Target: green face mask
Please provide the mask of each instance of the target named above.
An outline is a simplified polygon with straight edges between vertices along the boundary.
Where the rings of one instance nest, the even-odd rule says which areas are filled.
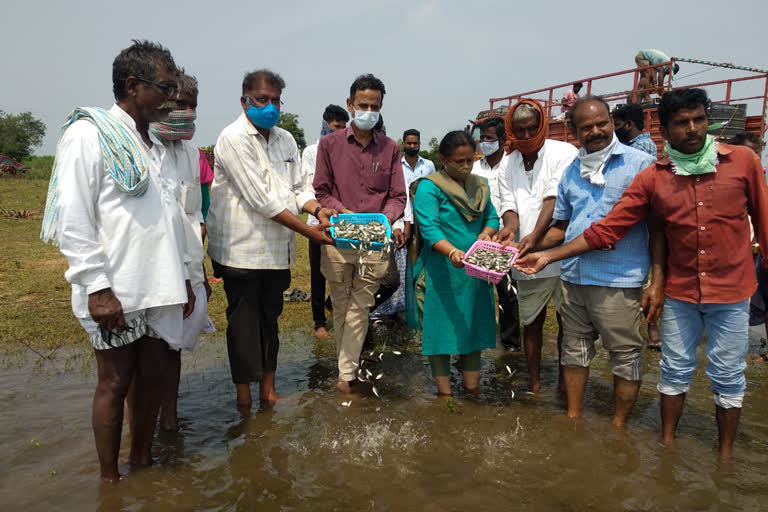
[[[446,163],[445,168],[446,174],[455,180],[460,181],[464,181],[471,172],[473,167],[468,165],[464,166],[460,166],[452,163]]]

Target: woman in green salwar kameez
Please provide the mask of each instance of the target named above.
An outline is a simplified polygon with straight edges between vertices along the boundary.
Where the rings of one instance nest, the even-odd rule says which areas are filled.
[[[414,219],[414,237],[408,252],[409,262],[406,283],[409,324],[412,328],[422,329],[422,351],[429,359],[433,375],[436,381],[439,395],[451,396],[450,359],[452,354],[459,354],[466,392],[476,394],[478,389],[481,350],[495,347],[496,332],[493,286],[485,281],[466,275],[462,260],[466,252],[476,240],[490,240],[499,227],[498,216],[490,200],[490,191],[486,180],[471,173],[475,152],[475,142],[463,130],[447,133],[440,143],[439,152],[444,169],[412,184]]]

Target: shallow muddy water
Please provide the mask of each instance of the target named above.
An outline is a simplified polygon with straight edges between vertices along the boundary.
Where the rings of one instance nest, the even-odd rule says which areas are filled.
[[[498,350],[484,353],[481,383],[484,396],[471,400],[457,395],[454,412],[433,396],[433,381],[417,346],[400,345],[401,357],[386,349],[382,363],[371,365],[373,373],[385,373],[379,384],[380,400],[371,395],[353,399],[348,408],[335,390],[335,366],[329,342],[317,342],[308,336],[283,334],[277,387],[282,399],[276,406],[243,415],[236,410],[223,340],[202,341],[194,354],[184,354],[179,406],[182,428],[178,434],[160,433],[156,442],[157,466],[134,473],[123,467],[126,478],[118,485],[100,484],[90,422],[91,400],[95,380],[92,364],[58,353],[56,363],[36,364],[33,356],[8,355],[0,372],[0,500],[3,510],[209,510],[429,510],[686,510],[765,510],[768,506],[768,402],[765,367],[753,367],[748,371],[749,387],[733,462],[717,463],[714,408],[706,377],[700,369],[689,397],[675,449],[660,446],[657,392],[658,354],[646,353],[647,372],[628,433],[616,433],[610,426],[612,380],[602,353],[593,365],[583,420],[571,421],[563,418],[564,402],[554,391],[557,375],[552,341],[545,344],[544,391],[537,397],[525,393],[525,358],[502,356]],[[127,456],[128,435],[124,432],[122,457]],[[511,378],[505,368],[507,364],[516,372]]]

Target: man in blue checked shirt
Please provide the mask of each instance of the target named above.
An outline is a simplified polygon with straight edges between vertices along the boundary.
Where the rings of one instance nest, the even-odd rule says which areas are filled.
[[[590,363],[595,354],[595,342],[599,336],[602,344],[609,353],[609,366],[614,376],[615,408],[612,424],[618,428],[624,428],[635,402],[641,382],[644,341],[640,332],[642,316],[643,286],[647,278],[651,259],[648,248],[648,231],[645,223],[639,223],[610,251],[595,251],[561,261],[561,269],[563,338],[561,360],[563,366],[569,418],[581,417]],[[616,137],[609,107],[601,98],[591,96],[579,100],[570,111],[569,124],[580,145],[578,156],[564,172],[560,182],[553,217],[555,222],[539,245],[539,249],[549,248],[574,239],[592,224],[606,216],[639,171],[653,163],[654,157],[621,144]],[[654,236],[654,261],[664,262],[663,236]],[[654,277],[663,278],[663,271],[657,272],[654,265]]]
[[[648,131],[643,131],[644,127],[644,116],[643,109],[640,105],[634,104],[622,104],[616,106],[611,114],[613,121],[616,135],[620,142],[631,147],[652,155],[655,161],[658,155],[657,147]]]

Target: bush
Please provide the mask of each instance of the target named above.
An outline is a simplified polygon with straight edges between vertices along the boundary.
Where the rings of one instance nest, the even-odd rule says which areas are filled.
[[[28,156],[22,159],[21,163],[30,167],[31,168],[24,173],[24,176],[30,179],[42,179],[49,180],[54,160],[54,156],[50,155],[47,156]]]

